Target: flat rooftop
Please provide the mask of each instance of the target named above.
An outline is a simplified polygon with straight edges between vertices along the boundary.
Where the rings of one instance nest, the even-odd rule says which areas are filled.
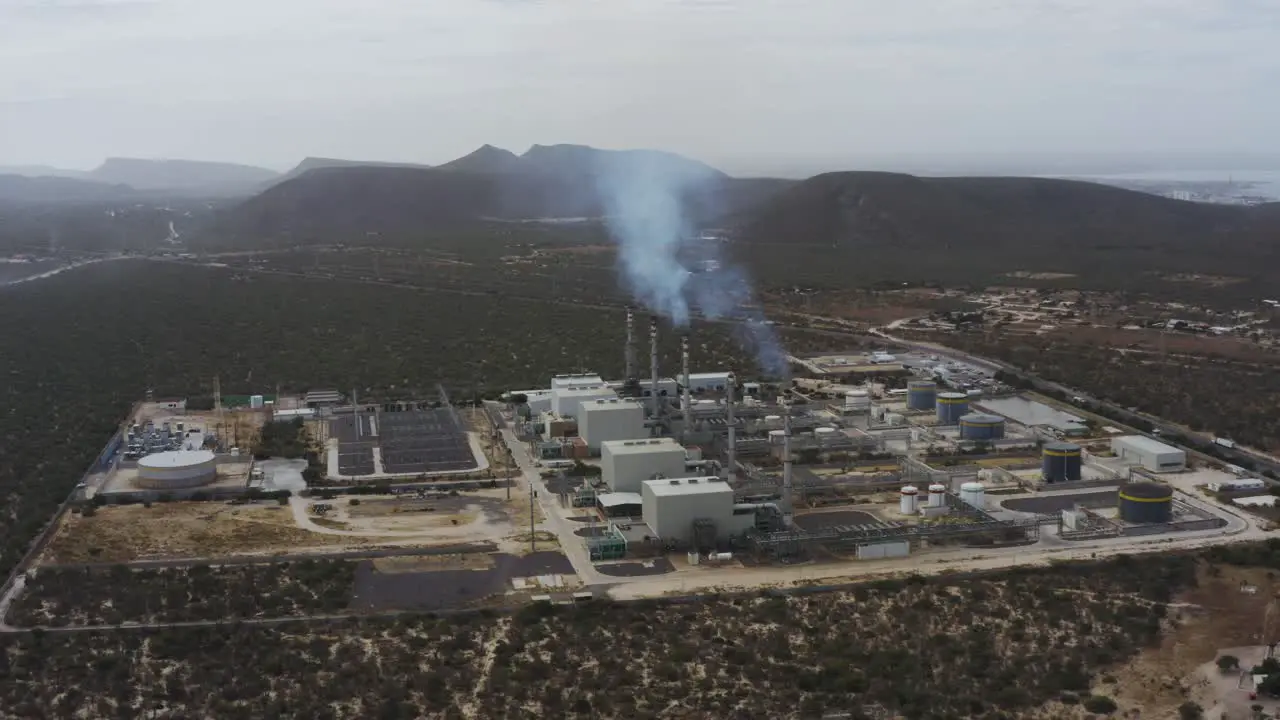
[[[654,439],[630,440],[621,440],[605,441],[601,443],[602,453],[606,448],[611,455],[640,454],[677,451],[685,453],[684,447],[671,438],[652,438]]]
[[[1180,449],[1145,436],[1137,435],[1130,435],[1113,438],[1113,441],[1120,441],[1129,446],[1145,452],[1158,454],[1169,453],[1183,453]]]
[[[726,481],[717,477],[694,477],[686,478],[647,480],[643,482],[643,486],[648,487],[655,497],[688,496],[698,495],[733,494],[733,489]]]

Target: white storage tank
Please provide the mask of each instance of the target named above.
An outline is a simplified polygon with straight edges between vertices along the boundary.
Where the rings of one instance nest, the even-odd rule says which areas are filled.
[[[771,430],[768,434],[770,444],[777,445],[783,445],[785,441],[785,430]]]
[[[839,434],[836,428],[830,427],[820,427],[815,430],[815,437],[820,444],[827,445],[835,442],[839,439]]]
[[[767,415],[764,419],[764,423],[767,428],[778,428],[782,427],[783,419],[780,415]]]
[[[960,492],[960,500],[965,503],[973,507],[981,510],[985,509],[985,486],[979,482],[966,482],[961,485]]]
[[[904,515],[915,515],[917,512],[918,496],[919,490],[914,486],[908,485],[901,488],[900,493],[900,513]]]
[[[928,507],[936,508],[945,506],[946,486],[941,484],[931,484],[928,489],[929,493],[928,498]]]
[[[148,489],[165,489],[193,487],[208,484],[216,478],[216,459],[214,453],[202,450],[189,451],[181,450],[156,453],[141,458],[138,462],[136,485]]]
[[[870,407],[871,400],[869,393],[865,390],[850,390],[845,393],[845,406],[849,411],[860,412],[866,412]]]

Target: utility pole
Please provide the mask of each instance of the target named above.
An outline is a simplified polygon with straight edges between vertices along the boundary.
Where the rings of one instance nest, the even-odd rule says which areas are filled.
[[[534,519],[535,519],[534,506],[537,496],[537,492],[534,488],[534,483],[532,478],[529,483],[530,491],[530,532],[531,552],[536,552],[536,537]]]

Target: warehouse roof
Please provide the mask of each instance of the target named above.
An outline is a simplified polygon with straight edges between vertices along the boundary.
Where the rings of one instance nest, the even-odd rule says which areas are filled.
[[[644,410],[644,405],[633,399],[622,399],[614,397],[612,398],[602,398],[583,402],[580,410],[584,412],[591,411],[626,410],[633,410],[637,409]]]
[[[725,493],[732,495],[733,491],[731,486],[721,478],[715,477],[693,477],[687,478],[648,480],[643,482],[643,486],[648,488],[656,497],[720,494]]]
[[[1143,452],[1159,454],[1170,453],[1182,453],[1183,451],[1177,448],[1144,436],[1140,436],[1134,435],[1114,438],[1113,442],[1121,442],[1130,447]]]
[[[634,454],[643,454],[647,453],[679,451],[683,457],[685,448],[671,438],[655,438],[653,439],[629,440],[617,440],[605,441],[601,443],[602,452],[607,449],[611,455]]]
[[[629,505],[642,505],[642,499],[640,493],[624,492],[610,492],[608,493],[598,493],[597,498],[598,503],[601,507],[608,508]]]

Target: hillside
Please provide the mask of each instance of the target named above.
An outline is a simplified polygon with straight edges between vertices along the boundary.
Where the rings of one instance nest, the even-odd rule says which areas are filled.
[[[287,172],[271,180],[272,184],[290,180],[310,171],[324,168],[347,167],[377,167],[426,169],[431,166],[422,164],[375,161],[363,161],[334,158],[314,157],[307,157],[296,166]]]
[[[1145,273],[1203,273],[1245,278],[1271,278],[1270,265],[1280,233],[1280,211],[1274,206],[1244,207],[1189,203],[1087,182],[1026,178],[923,178],[900,174],[850,172],[819,175],[796,185],[738,217],[739,254],[774,281],[849,284],[881,280],[963,282],[985,281],[1015,271],[1077,275],[1082,282],[1137,279]]]
[[[62,177],[46,176],[34,177],[15,174],[0,174],[0,204],[54,204],[124,200],[137,197],[138,193],[131,187]]]
[[[602,151],[580,145],[535,146],[520,157],[490,145],[437,168],[346,166],[320,168],[280,183],[222,214],[200,240],[207,246],[244,246],[342,243],[402,245],[417,243],[434,232],[485,222],[553,218],[595,218],[605,214],[600,192],[602,177],[659,176],[687,181],[686,201],[696,222],[711,222],[754,205],[791,184],[787,181],[764,179],[733,179],[697,161],[656,151]]]
[[[138,190],[159,191],[191,195],[226,195],[249,194],[265,183],[277,177],[278,173],[269,169],[237,164],[182,160],[153,160],[130,158],[108,158],[102,165],[87,174],[87,178],[108,183],[128,185]]]

